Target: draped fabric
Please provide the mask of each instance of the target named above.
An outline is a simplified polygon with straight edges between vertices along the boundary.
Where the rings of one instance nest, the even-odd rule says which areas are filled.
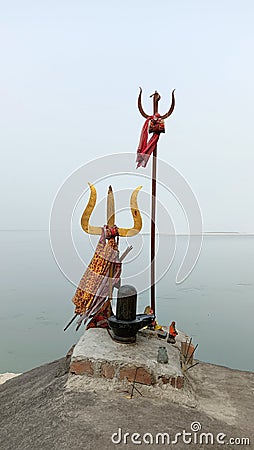
[[[85,326],[87,323],[86,329],[99,327],[97,328],[108,328],[108,321],[107,319],[113,315],[113,313],[110,300],[106,298],[105,297],[104,302],[98,311],[91,319],[87,325],[88,319],[91,317],[87,317],[84,321]]]
[[[147,118],[141,132],[140,140],[139,145],[137,151],[137,156],[136,160],[137,164],[137,168],[141,166],[146,167],[148,161],[151,154],[152,154],[156,147],[160,134],[159,132],[153,134],[149,141],[148,140],[148,131],[149,123],[151,119],[156,119],[160,117],[159,114],[154,115],[156,116],[151,116]]]
[[[80,320],[84,321],[84,325],[88,324],[87,328],[96,327],[108,327],[107,320],[113,313],[111,307],[111,303],[108,298],[109,290],[109,270],[101,283],[101,284],[93,301],[82,316]],[[112,287],[117,287],[118,288],[120,284],[121,266],[121,262],[117,262],[113,264],[113,268]]]
[[[121,263],[119,259],[118,245],[113,236],[106,241],[106,234],[104,228],[102,228],[102,233],[96,248],[95,253],[79,284],[74,296],[72,300],[75,305],[75,314],[84,315],[88,318],[95,314],[105,302],[109,292],[109,273],[111,265],[113,265],[113,278],[112,283],[114,287],[120,281],[121,267]]]

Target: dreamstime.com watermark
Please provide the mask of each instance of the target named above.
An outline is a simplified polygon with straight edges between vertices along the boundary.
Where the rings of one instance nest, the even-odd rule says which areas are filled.
[[[159,432],[155,434],[148,432],[142,434],[135,432],[133,433],[125,432],[120,428],[110,436],[113,444],[134,444],[138,445],[142,444],[153,445],[168,445],[183,444],[190,445],[188,444],[205,445],[217,445],[215,444],[224,445],[250,445],[250,439],[247,437],[229,437],[223,432],[216,433],[207,432],[203,432],[201,423],[196,421],[191,423],[189,432],[184,429],[180,432],[171,435],[166,432]]]

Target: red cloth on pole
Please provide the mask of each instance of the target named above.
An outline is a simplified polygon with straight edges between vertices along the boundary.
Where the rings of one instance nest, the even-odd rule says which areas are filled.
[[[150,120],[155,116],[151,116],[146,119],[146,120],[141,132],[140,140],[139,145],[137,151],[137,156],[136,160],[137,164],[137,168],[141,166],[146,167],[148,161],[151,154],[152,154],[156,147],[160,134],[158,133],[153,133],[153,134],[149,141],[147,143],[148,137],[148,128]],[[156,117],[159,116],[157,113]]]

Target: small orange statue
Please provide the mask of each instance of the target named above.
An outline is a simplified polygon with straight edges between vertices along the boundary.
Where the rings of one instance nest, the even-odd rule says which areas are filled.
[[[175,339],[178,334],[178,332],[176,330],[175,325],[175,321],[171,321],[173,322],[171,323],[169,329],[169,333],[167,341],[169,343],[175,344],[176,342],[176,340]]]

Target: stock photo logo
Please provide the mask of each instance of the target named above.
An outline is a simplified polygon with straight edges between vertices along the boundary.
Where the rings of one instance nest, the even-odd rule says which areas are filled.
[[[197,421],[190,423],[190,430],[183,429],[177,433],[159,432],[156,433],[146,432],[142,434],[135,432],[131,433],[120,428],[118,428],[117,432],[112,433],[111,438],[112,443],[117,445],[120,444],[129,444],[129,443],[137,445],[143,444],[150,445],[173,445],[184,444],[188,445],[191,444],[198,445],[198,447],[206,445],[210,447],[214,445],[225,445],[250,446],[250,438],[246,437],[229,437],[222,431],[215,433],[204,431],[201,423]]]
[[[88,162],[70,174],[59,189],[52,204],[49,227],[51,248],[56,262],[63,274],[77,288],[81,276],[88,267],[92,254],[95,250],[99,232],[106,223],[109,214],[115,218],[115,222],[120,231],[119,243],[120,249],[120,254],[125,252],[126,247],[132,249],[125,259],[122,280],[123,284],[134,284],[140,293],[150,289],[150,258],[149,254],[150,244],[149,240],[151,215],[151,181],[149,169],[136,171],[133,153],[119,153],[104,156]],[[190,186],[183,176],[169,164],[158,158],[157,192],[161,191],[164,196],[157,196],[155,229],[156,237],[156,273],[155,284],[168,272],[173,262],[177,247],[177,235],[168,198],[174,198],[183,214],[187,225],[188,235],[185,252],[177,269],[175,277],[176,284],[182,283],[189,275],[194,268],[200,254],[202,243],[202,214],[197,200]],[[114,211],[109,211],[108,198],[109,186],[112,186],[113,206]],[[164,245],[160,237],[165,234],[170,235],[170,244]],[[85,210],[89,220],[83,220]]]

